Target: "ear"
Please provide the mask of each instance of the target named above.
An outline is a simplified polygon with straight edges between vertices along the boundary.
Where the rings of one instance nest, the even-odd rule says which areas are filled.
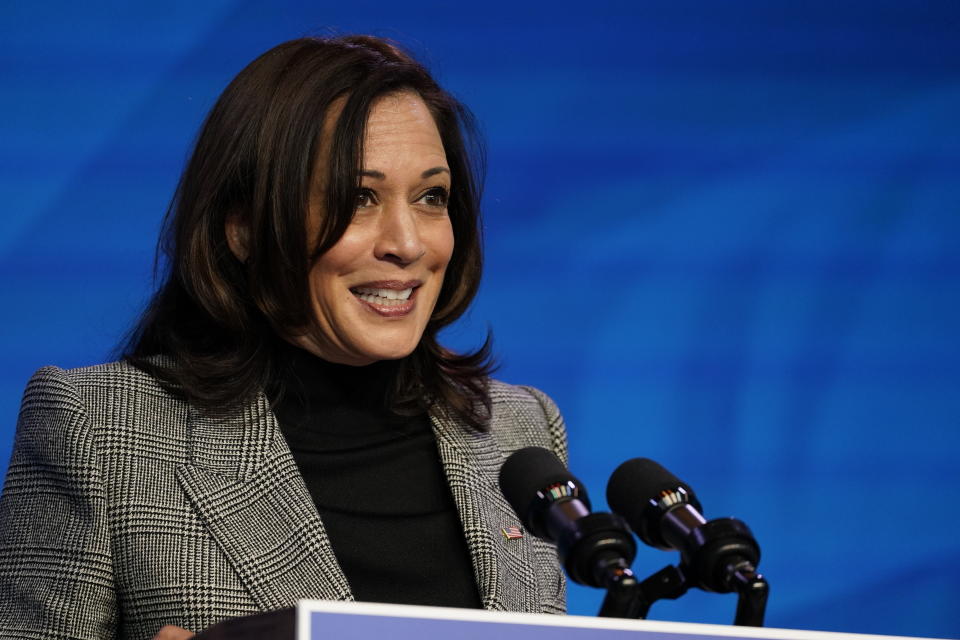
[[[231,251],[234,255],[241,263],[245,263],[249,255],[249,248],[248,239],[249,235],[247,226],[238,213],[231,213],[227,215],[225,222],[225,233],[228,245]]]

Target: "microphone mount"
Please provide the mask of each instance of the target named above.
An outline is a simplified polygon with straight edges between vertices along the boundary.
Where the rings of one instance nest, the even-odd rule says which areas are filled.
[[[733,518],[720,518],[708,521],[702,516],[695,496],[682,485],[662,492],[658,497],[650,499],[645,509],[647,517],[641,518],[637,535],[648,544],[665,550],[678,549],[682,559],[678,566],[667,566],[642,581],[623,580],[609,587],[599,613],[603,617],[645,618],[651,605],[659,599],[678,599],[692,586],[709,592],[724,593],[737,592],[738,600],[734,624],[744,626],[762,626],[769,592],[769,584],[756,568],[760,558],[759,546],[745,523]]]

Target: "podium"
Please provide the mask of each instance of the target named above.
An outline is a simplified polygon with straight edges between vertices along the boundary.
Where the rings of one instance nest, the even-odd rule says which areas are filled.
[[[278,640],[422,640],[426,638],[455,638],[459,640],[491,640],[499,638],[522,638],[526,640],[906,640],[901,636],[871,635],[784,629],[573,616],[500,612],[470,609],[330,601],[302,600],[297,607],[223,622],[195,636],[199,640],[242,640],[246,638],[274,638]]]

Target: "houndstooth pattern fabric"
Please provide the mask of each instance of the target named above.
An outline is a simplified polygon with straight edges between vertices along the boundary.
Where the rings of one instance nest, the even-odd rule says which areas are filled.
[[[153,378],[123,362],[65,371],[51,366],[39,370],[30,381],[23,399],[13,453],[0,503],[0,639],[150,639],[163,624],[174,624],[197,631],[228,618],[294,605],[301,598],[353,600],[351,590],[334,554],[320,518],[264,395],[227,417],[211,418],[164,391]],[[566,588],[554,548],[530,535],[508,541],[500,529],[521,524],[496,485],[499,468],[512,450],[533,445],[551,448],[566,462],[566,436],[561,416],[552,401],[538,390],[491,381],[491,431],[477,434],[440,407],[431,413],[440,456],[462,523],[484,607],[496,610],[563,613]]]

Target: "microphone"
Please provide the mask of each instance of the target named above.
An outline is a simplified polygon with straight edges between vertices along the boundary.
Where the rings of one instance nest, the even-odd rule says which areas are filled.
[[[582,483],[566,469],[562,463],[551,451],[538,447],[528,447],[512,453],[500,469],[499,482],[502,492],[527,529],[536,536],[557,545],[560,560],[570,578],[580,584],[608,589],[635,580],[629,566],[636,553],[636,544],[622,517],[604,512],[591,513],[588,495]]]
[[[701,506],[692,489],[659,464],[647,458],[635,458],[622,463],[612,475],[607,485],[607,501],[613,511],[622,515],[643,542],[659,549],[680,551],[684,571],[696,586],[707,591],[722,593],[759,589],[756,581],[766,581],[754,570],[760,559],[760,549],[747,525],[733,518],[723,518],[707,521],[703,516]]]

